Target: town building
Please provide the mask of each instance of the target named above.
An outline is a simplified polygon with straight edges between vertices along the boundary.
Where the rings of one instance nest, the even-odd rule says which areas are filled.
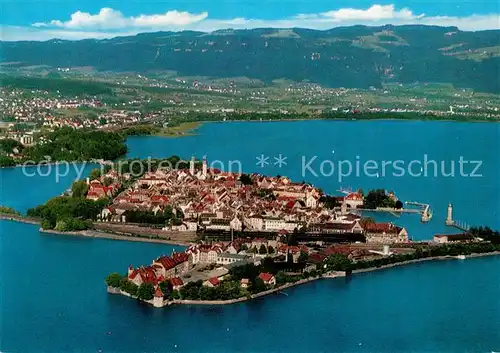
[[[433,240],[434,242],[442,244],[445,243],[468,242],[470,242],[475,241],[475,237],[472,234],[468,233],[459,233],[457,234],[438,234],[434,235]]]
[[[276,281],[275,276],[269,273],[260,273],[258,277],[267,285],[272,285],[272,286],[276,285]]]
[[[400,243],[404,243],[408,242],[408,233],[404,227],[397,226],[391,223],[366,223],[364,225],[365,235],[367,243],[380,243],[385,244]]]

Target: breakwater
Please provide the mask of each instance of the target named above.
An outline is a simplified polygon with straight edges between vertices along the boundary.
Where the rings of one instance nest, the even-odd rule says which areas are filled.
[[[364,269],[354,270],[353,269],[352,274],[355,274],[369,272],[407,265],[425,262],[432,261],[455,260],[460,258],[457,256],[445,255],[447,256],[430,257],[411,260],[400,262],[384,265],[377,267],[372,267]],[[463,255],[465,259],[470,258],[482,257],[489,256],[496,256],[500,255],[500,251],[494,251],[496,252],[478,253],[466,255]]]

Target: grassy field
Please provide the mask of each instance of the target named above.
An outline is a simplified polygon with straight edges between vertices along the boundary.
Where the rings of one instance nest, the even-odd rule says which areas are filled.
[[[156,136],[173,137],[178,137],[194,135],[194,130],[195,130],[203,123],[201,122],[185,122],[187,123],[182,123],[179,125],[172,127],[168,127],[162,128],[159,132],[155,134]]]

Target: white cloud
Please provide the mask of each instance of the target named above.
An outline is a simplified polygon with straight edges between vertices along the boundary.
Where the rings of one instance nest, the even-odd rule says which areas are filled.
[[[99,29],[144,28],[153,28],[175,26],[184,26],[207,19],[208,13],[204,12],[199,14],[192,14],[188,12],[180,12],[175,10],[167,12],[163,14],[147,15],[140,15],[136,17],[126,17],[119,11],[109,8],[102,8],[97,14],[93,15],[87,12],[77,11],[71,15],[71,19],[67,21],[53,20],[47,23],[42,23],[38,22],[33,24],[34,27],[59,27],[69,29]]]
[[[199,14],[191,14],[187,12],[169,11],[162,15],[142,15],[138,17],[132,19],[133,24],[139,27],[157,27],[173,25],[176,26],[183,26],[198,22],[203,20],[207,18],[209,13],[203,12]]]
[[[375,4],[365,9],[343,8],[319,13],[299,14],[287,18],[271,20],[267,19],[237,17],[230,19],[208,18],[208,12],[194,13],[172,10],[163,14],[143,15],[128,17],[124,16],[120,11],[110,8],[103,8],[96,14],[79,11],[72,14],[69,20],[56,19],[49,22],[41,22],[33,23],[31,27],[24,27],[2,26],[1,33],[3,40],[24,40],[28,39],[39,40],[58,38],[63,39],[108,38],[123,35],[130,35],[142,32],[164,30],[196,30],[208,32],[228,28],[239,29],[262,28],[286,28],[297,27],[323,30],[339,26],[359,25],[357,24],[375,26],[389,24],[397,25],[410,24],[418,24],[444,26],[456,26],[462,30],[473,30],[500,29],[500,15],[497,13],[465,16],[461,17],[443,16],[427,16],[423,14],[418,14],[407,8],[398,9],[395,5],[381,5]]]
[[[355,21],[353,20],[368,21],[386,20],[395,19],[412,19],[416,17],[411,10],[404,8],[400,10],[396,10],[394,5],[374,5],[365,10],[361,9],[345,8],[333,11],[326,12],[319,14],[323,17],[337,21]]]

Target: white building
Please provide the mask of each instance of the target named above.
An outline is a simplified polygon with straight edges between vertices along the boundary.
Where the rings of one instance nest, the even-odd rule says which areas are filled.
[[[218,254],[216,263],[219,264],[224,265],[233,263],[244,260],[248,257],[244,255],[225,253],[221,253],[219,254]]]

